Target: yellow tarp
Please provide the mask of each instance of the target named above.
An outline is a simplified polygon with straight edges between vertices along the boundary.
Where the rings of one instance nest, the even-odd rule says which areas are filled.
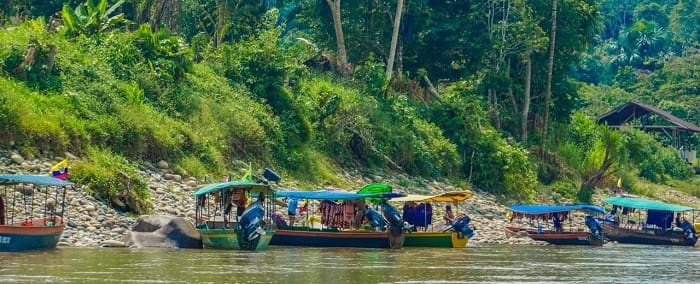
[[[448,202],[455,203],[470,199],[474,194],[470,191],[453,191],[442,194],[429,196],[427,195],[422,195],[410,194],[404,197],[396,198],[391,199],[391,201],[402,202],[414,201],[415,202]]]

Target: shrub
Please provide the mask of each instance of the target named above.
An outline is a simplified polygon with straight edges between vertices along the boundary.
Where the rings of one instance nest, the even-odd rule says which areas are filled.
[[[206,166],[197,156],[189,155],[181,159],[176,162],[174,167],[176,171],[180,174],[184,176],[189,176],[194,177],[201,181],[204,181],[206,177],[213,173],[217,173],[222,174],[222,172],[213,171]]]
[[[89,193],[99,200],[106,202],[111,206],[118,209],[139,214],[148,213],[152,206],[149,200],[149,193],[146,180],[140,176],[136,166],[130,163],[122,156],[115,154],[108,150],[103,150],[96,148],[89,148],[87,152],[89,159],[77,162],[71,169],[71,179],[77,183],[86,186]]]
[[[681,179],[686,179],[692,176],[692,170],[680,157],[675,149],[665,147],[652,136],[639,130],[630,129],[623,132],[627,137],[626,147],[631,165],[638,167],[640,176],[645,178],[653,182],[667,182],[669,177]]]
[[[550,187],[553,193],[555,193],[554,199],[555,203],[569,203],[573,200],[576,200],[578,197],[578,192],[579,186],[578,182],[572,180],[562,179],[556,181],[552,183]],[[560,196],[565,200],[560,200],[556,195]]]

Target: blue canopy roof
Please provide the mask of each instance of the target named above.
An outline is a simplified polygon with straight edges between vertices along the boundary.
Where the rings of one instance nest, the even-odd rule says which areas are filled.
[[[686,206],[679,205],[666,203],[659,201],[635,197],[619,196],[607,198],[603,200],[606,203],[623,207],[651,210],[671,211],[678,212],[694,210],[694,208]]]
[[[509,207],[510,210],[517,213],[534,215],[537,214],[553,213],[560,212],[566,212],[574,210],[587,210],[600,213],[606,213],[603,207],[599,206],[584,204],[580,204],[578,205],[514,205]]]
[[[73,183],[69,181],[58,179],[50,176],[32,175],[0,175],[0,184],[7,184],[9,185],[23,183],[44,185],[51,186],[60,186],[73,185]]]
[[[405,196],[405,194],[399,193],[383,193],[361,194],[352,192],[342,191],[331,191],[325,190],[307,191],[287,190],[285,191],[277,191],[276,197],[282,197],[302,199],[329,200],[350,200],[370,198],[392,198]]]
[[[239,189],[248,190],[254,192],[272,193],[273,191],[268,185],[264,184],[247,181],[239,180],[234,181],[224,182],[219,183],[206,185],[202,187],[193,193],[193,195],[197,196],[209,193],[220,190],[229,189]]]

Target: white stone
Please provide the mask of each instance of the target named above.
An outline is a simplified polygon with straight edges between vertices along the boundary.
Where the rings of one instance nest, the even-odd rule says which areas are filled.
[[[10,158],[12,161],[18,164],[22,164],[24,162],[24,158],[18,154],[14,153],[13,153]]]
[[[107,240],[100,242],[100,246],[103,247],[125,247],[125,243],[120,241],[112,240]]]

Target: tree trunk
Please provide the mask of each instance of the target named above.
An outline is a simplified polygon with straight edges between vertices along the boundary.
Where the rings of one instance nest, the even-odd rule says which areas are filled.
[[[171,31],[176,32],[180,32],[179,17],[180,5],[181,5],[180,1],[168,0],[164,0],[156,2],[155,6],[151,12],[149,23],[152,31],[157,31],[160,25],[164,25]]]
[[[557,10],[558,0],[552,0],[552,8],[551,12],[552,17],[551,21],[552,21],[550,37],[549,55],[548,59],[546,84],[544,108],[544,117],[542,133],[542,144],[541,149],[543,157],[544,157],[546,141],[547,139],[547,132],[549,120],[549,116],[552,93],[552,88],[553,64],[555,52],[556,41],[557,19]]]
[[[521,141],[524,146],[527,141],[528,137],[528,120],[530,104],[531,96],[531,91],[532,69],[532,62],[529,51],[526,55],[526,71],[524,91],[524,95],[522,111],[521,116]]]
[[[396,60],[396,69],[397,77],[401,78],[402,77],[403,69],[403,40],[399,37],[397,49]]]
[[[500,108],[498,103],[498,99],[496,90],[492,89],[489,89],[488,91],[487,89],[489,101],[491,105],[491,112],[492,120],[496,129],[501,130],[500,112]]]
[[[593,188],[600,180],[604,175],[607,170],[611,167],[615,160],[611,159],[607,159],[604,163],[595,173],[585,180],[581,187],[584,188]]]
[[[350,74],[347,59],[347,53],[345,48],[343,30],[342,31],[341,11],[340,7],[341,3],[341,0],[326,0],[331,10],[334,23],[338,53],[337,61],[340,71],[344,76]]]
[[[386,77],[387,81],[390,81],[392,76],[397,43],[398,37],[398,33],[400,25],[403,8],[403,0],[398,0],[397,3],[396,12],[394,18],[394,22],[391,42],[389,56],[387,63],[386,70]]]
[[[422,75],[422,79],[423,79],[426,85],[426,93],[435,98],[439,101],[442,101],[442,99],[438,92],[435,88],[430,80],[427,76],[428,75]]]

